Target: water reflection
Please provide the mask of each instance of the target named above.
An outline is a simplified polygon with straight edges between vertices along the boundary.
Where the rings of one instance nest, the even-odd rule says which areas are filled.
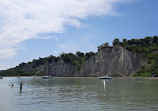
[[[103,80],[104,87],[104,91],[106,88],[106,82],[107,81]]]
[[[110,79],[105,79],[101,80],[103,81],[103,85],[104,91],[107,87],[107,83],[111,81]],[[109,85],[110,85],[110,84],[109,83]]]

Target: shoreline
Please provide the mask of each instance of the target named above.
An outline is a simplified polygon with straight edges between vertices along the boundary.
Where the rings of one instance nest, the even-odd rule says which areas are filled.
[[[115,78],[134,78],[147,79],[151,80],[158,79],[158,77],[112,77]],[[34,77],[43,77],[41,76],[3,76],[3,78],[6,77],[11,78],[9,77],[13,77],[16,78],[14,77],[19,78]],[[97,77],[51,77],[54,78],[99,78]]]

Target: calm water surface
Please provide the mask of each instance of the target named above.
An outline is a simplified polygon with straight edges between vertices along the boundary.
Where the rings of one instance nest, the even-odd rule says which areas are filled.
[[[114,78],[111,80],[100,80],[96,78],[61,78],[43,79],[39,77],[24,77],[20,78],[12,77],[5,77],[2,79],[0,79],[0,111],[134,111],[138,110],[143,111],[158,111],[158,80],[152,80],[141,78],[143,79],[133,78]],[[20,91],[19,86],[22,81],[23,87],[21,94]],[[13,82],[14,87],[8,86]]]

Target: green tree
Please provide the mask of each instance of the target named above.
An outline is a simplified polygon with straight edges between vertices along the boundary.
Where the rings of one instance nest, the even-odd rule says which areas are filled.
[[[103,44],[98,46],[98,48],[97,46],[98,50],[103,49],[101,48],[109,47],[109,43],[107,42]]]
[[[87,60],[92,56],[96,54],[93,52],[88,52],[90,53],[86,53],[85,56],[86,60]]]
[[[152,41],[152,37],[145,37],[144,39],[145,45],[151,45],[153,40]]]
[[[153,43],[158,45],[158,37],[156,36],[154,36],[153,39]]]
[[[76,54],[78,57],[84,57],[84,53],[77,51]]]
[[[116,37],[113,41],[113,45],[119,45],[120,44],[120,40],[117,38]]]
[[[122,41],[123,44],[127,43],[127,39],[124,38]]]

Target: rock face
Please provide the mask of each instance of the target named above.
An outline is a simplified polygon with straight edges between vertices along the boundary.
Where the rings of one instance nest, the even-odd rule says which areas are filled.
[[[50,65],[46,67],[49,68],[47,70],[47,74],[50,75],[51,75],[55,77],[73,77],[76,71],[75,66],[71,64],[65,63],[64,64],[63,60],[59,60],[58,62],[54,62]]]
[[[77,76],[81,77],[82,76],[86,77],[101,76],[107,75],[114,76],[129,76],[133,74],[141,67],[147,65],[146,60],[140,56],[127,50],[120,46],[115,46],[111,47],[108,47],[100,49],[98,52],[84,63],[79,71],[77,71],[74,65],[65,63],[61,60],[48,66],[48,74],[55,76]]]
[[[86,61],[82,68],[80,72],[80,75],[89,76],[102,76],[108,74],[106,75],[115,76],[129,76],[133,74],[141,67],[145,65],[147,65],[146,60],[138,55],[131,52],[127,50],[120,46],[115,46],[111,47],[107,47],[103,49],[99,50],[97,54],[89,59],[90,60]]]

